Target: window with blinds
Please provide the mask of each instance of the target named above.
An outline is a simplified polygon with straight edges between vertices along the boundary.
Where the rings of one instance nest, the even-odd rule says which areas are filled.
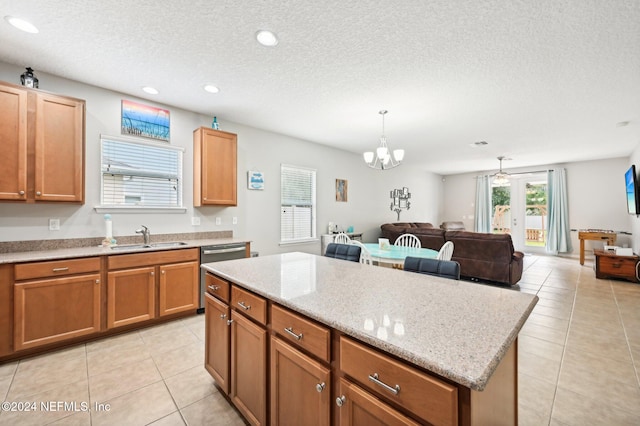
[[[290,242],[301,242],[311,240],[316,238],[316,170],[288,165],[281,165],[281,242],[285,243]]]
[[[132,141],[102,136],[101,141],[101,162],[102,186],[101,203],[102,207],[160,208],[169,208],[182,207],[182,165],[183,149],[175,146],[158,144],[140,141]]]

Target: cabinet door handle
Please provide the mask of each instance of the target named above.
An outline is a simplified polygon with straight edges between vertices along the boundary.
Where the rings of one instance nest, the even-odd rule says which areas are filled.
[[[218,291],[220,288],[220,286],[214,285],[209,285],[208,288],[213,291]]]
[[[336,404],[338,407],[342,407],[345,403],[346,401],[346,397],[343,395],[342,395],[336,398]]]
[[[316,384],[316,390],[319,394],[320,393],[324,390],[326,386],[324,382],[322,383],[320,383]]]
[[[153,276],[156,274],[154,272],[150,272],[150,275]]]
[[[229,319],[231,320],[227,320],[227,325],[230,326],[232,324],[233,320],[234,319]]]
[[[297,334],[294,332],[293,331],[292,327],[286,327],[288,328],[284,328],[284,331],[293,337],[297,340],[301,340],[303,337],[303,333]]]
[[[68,271],[69,269],[69,267],[61,267],[57,268],[53,268],[52,271],[53,272],[61,272]]]
[[[37,191],[36,194],[37,196],[41,196],[41,192],[39,191]]]
[[[220,317],[222,319],[224,319],[228,316],[225,314],[221,314]]]
[[[165,275],[166,272],[163,270],[161,272],[162,275]]]
[[[99,284],[100,282],[99,278],[98,280],[97,278],[95,281],[95,284]]]
[[[368,378],[371,381],[387,390],[395,395],[398,395],[400,391],[400,386],[396,384],[394,388],[381,381],[377,373],[372,374],[374,375],[369,375]]]
[[[19,191],[19,195],[24,195],[25,193],[25,191],[21,190]]]
[[[243,309],[248,310],[251,308],[251,305],[247,305],[243,302],[242,301],[238,302],[238,305],[243,308]]]

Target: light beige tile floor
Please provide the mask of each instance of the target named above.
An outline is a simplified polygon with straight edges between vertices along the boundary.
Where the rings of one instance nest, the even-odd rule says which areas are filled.
[[[580,266],[577,260],[543,256],[526,256],[523,278],[515,290],[536,294],[541,299],[521,331],[519,341],[519,425],[552,425],[556,426],[585,425],[640,425],[640,285],[622,281],[596,280],[592,261]],[[37,412],[0,412],[0,425],[186,425],[243,425],[243,421],[216,389],[211,378],[203,368],[204,346],[204,317],[200,315],[135,332],[76,346],[37,357],[0,365],[0,400],[15,402],[37,401]],[[40,402],[67,402],[67,407],[51,405],[51,412],[42,412]],[[83,403],[90,407],[92,411],[83,411]]]

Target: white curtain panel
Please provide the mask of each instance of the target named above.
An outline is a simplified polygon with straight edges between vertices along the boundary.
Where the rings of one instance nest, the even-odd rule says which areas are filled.
[[[554,254],[571,252],[572,248],[569,221],[569,217],[567,197],[566,170],[562,168],[550,170],[548,173],[548,234],[547,243],[545,249],[547,253]]]
[[[491,177],[488,175],[485,175],[476,177],[476,192],[475,211],[474,224],[475,232],[488,233],[492,232],[491,226],[492,224],[492,198]]]

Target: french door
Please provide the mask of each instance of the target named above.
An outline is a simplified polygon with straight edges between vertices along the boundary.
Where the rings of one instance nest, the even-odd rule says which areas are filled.
[[[493,233],[505,233],[511,235],[515,250],[532,253],[540,253],[544,252],[547,236],[547,173],[526,173],[528,174],[512,175],[507,184],[498,186],[494,185],[492,189],[492,198],[493,208],[492,225]]]

